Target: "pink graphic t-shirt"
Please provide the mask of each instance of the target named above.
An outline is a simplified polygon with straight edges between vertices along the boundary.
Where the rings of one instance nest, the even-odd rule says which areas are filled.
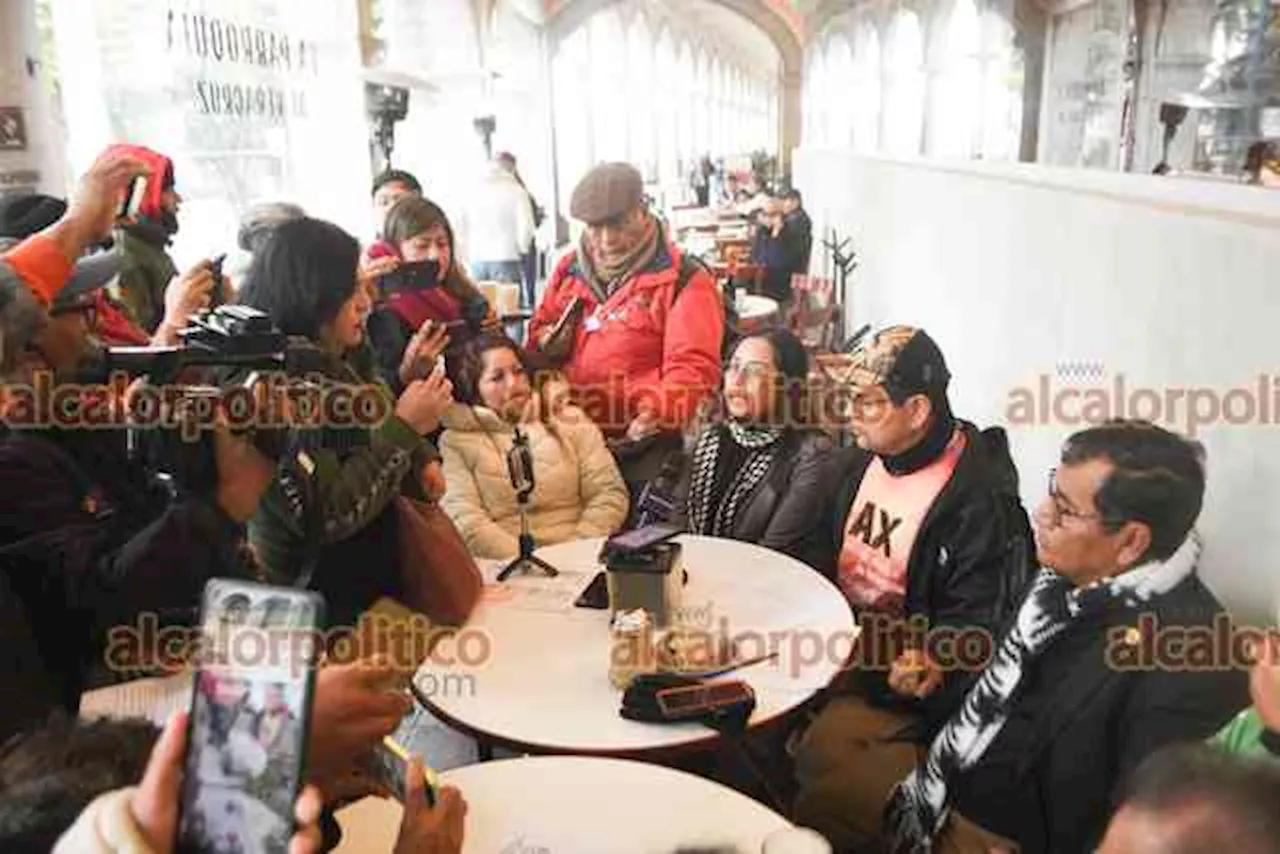
[[[932,463],[910,474],[895,476],[887,471],[879,457],[874,458],[867,468],[845,523],[845,533],[837,568],[839,585],[851,603],[857,608],[898,615],[903,609],[910,556],[925,516],[953,474],[966,442],[964,434],[957,429],[944,451]]]

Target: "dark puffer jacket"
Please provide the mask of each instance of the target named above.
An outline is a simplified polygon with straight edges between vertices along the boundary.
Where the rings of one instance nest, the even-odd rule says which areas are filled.
[[[1031,525],[1018,495],[1018,472],[1010,454],[1005,430],[995,427],[980,431],[972,423],[956,421],[967,441],[953,474],[924,517],[908,561],[903,619],[923,617],[931,630],[939,627],[992,634],[1017,604],[1036,564]],[[905,734],[926,743],[957,707],[974,674],[961,669],[949,669],[942,686],[923,701],[907,700],[888,689],[887,670],[862,670],[854,677],[859,690],[871,703],[916,711],[923,716],[924,730]],[[835,496],[826,569],[834,577],[850,511],[872,455],[856,447],[840,454],[841,487]]]

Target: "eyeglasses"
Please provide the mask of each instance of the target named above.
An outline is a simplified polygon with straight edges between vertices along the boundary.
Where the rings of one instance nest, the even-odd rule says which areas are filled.
[[[730,361],[725,370],[725,375],[741,375],[744,379],[751,380],[765,379],[769,377],[773,369],[771,365],[765,362],[757,361],[740,361],[735,359]]]
[[[856,394],[851,401],[854,416],[865,421],[873,421],[878,420],[884,416],[891,404],[891,400],[886,396],[869,397],[864,394]]]
[[[1056,528],[1063,520],[1074,519],[1084,521],[1095,519],[1102,520],[1102,513],[1087,513],[1074,510],[1065,504],[1056,482],[1056,468],[1049,470],[1048,493],[1053,514],[1052,523]]]

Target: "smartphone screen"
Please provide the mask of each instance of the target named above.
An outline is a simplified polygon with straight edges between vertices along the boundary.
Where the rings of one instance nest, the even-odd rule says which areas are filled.
[[[680,530],[674,526],[663,524],[654,524],[621,533],[609,538],[607,542],[607,548],[612,551],[638,551],[665,541],[679,534]]]
[[[368,769],[372,776],[389,790],[399,801],[404,802],[406,795],[406,774],[409,761],[409,752],[390,736],[386,736],[373,752]],[[424,789],[428,806],[435,806],[439,782],[436,772],[424,764]]]
[[[183,852],[237,851],[246,854],[286,852],[293,829],[294,803],[305,775],[307,738],[324,601],[312,592],[213,578],[206,586],[202,612],[199,668],[193,689],[176,851]]]
[[[138,215],[148,188],[148,182],[146,176],[137,176],[130,182],[128,190],[117,213],[117,219],[134,220]]]

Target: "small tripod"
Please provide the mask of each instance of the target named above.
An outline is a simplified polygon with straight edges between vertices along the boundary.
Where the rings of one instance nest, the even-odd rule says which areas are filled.
[[[535,487],[532,460],[527,437],[517,426],[512,448],[508,453],[508,467],[513,487],[516,491],[521,530],[519,537],[519,555],[498,574],[497,581],[504,581],[514,572],[531,568],[539,570],[552,578],[559,574],[558,570],[545,561],[534,555],[535,543],[529,528],[528,514],[532,493]]]

